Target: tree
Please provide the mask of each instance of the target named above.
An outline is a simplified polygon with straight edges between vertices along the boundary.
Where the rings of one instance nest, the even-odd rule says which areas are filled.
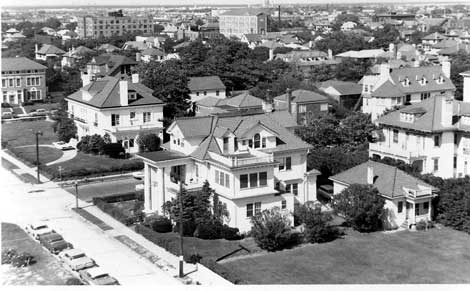
[[[400,36],[399,32],[393,25],[389,24],[385,24],[383,28],[375,30],[373,33],[374,41],[373,39],[372,45],[373,47],[378,48],[388,49],[390,43],[395,43],[399,40]]]
[[[154,31],[156,34],[160,34],[163,30],[164,32],[165,27],[163,25],[159,24],[154,24]]]
[[[348,33],[344,33],[340,31],[336,31],[331,33],[315,43],[315,48],[322,51],[326,52],[328,49],[332,49],[333,54],[337,54],[351,50],[360,50],[369,48],[370,45],[365,41],[363,37],[357,34]]]
[[[76,28],[78,23],[76,22],[70,22],[71,23],[67,23],[65,26],[65,29],[72,31],[75,31]]]
[[[104,146],[105,144],[103,137],[97,134],[95,134],[91,136],[89,141],[89,145],[88,150],[89,148],[90,153],[95,154],[101,154]]]
[[[55,30],[59,28],[62,25],[59,19],[54,17],[50,17],[52,18],[48,18],[44,24],[47,27],[49,27]]]
[[[140,133],[138,139],[137,138],[137,143],[139,147],[139,152],[143,152],[156,151],[160,150],[160,146],[161,142],[160,139],[156,134],[152,133]]]
[[[331,241],[335,239],[340,236],[340,232],[338,228],[329,224],[333,220],[332,216],[328,213],[322,213],[321,208],[319,207],[311,208],[313,207],[304,206],[306,209],[303,220],[305,225],[304,236],[304,240],[313,243],[322,243]]]
[[[290,229],[290,222],[286,215],[281,212],[276,206],[275,208],[269,210],[265,210],[251,218],[252,228],[251,233],[259,247],[268,251],[273,251],[280,250],[289,246],[298,241],[297,239]]]
[[[362,60],[361,59],[357,60],[348,58],[346,58],[340,63],[336,66],[335,77],[336,79],[344,81],[352,81],[356,82],[360,80],[366,73],[368,69],[373,63],[368,59]]]
[[[460,50],[452,59],[451,68],[451,79],[456,88],[455,97],[458,101],[463,99],[463,78],[460,73],[470,70],[470,54],[464,50]]]
[[[353,22],[359,25],[361,23],[358,16],[354,14],[352,14],[342,13],[337,16],[334,21],[333,26],[332,25],[333,30],[337,31],[341,30],[341,26],[346,22]]]
[[[63,141],[69,143],[70,139],[75,137],[77,133],[77,128],[73,120],[74,119],[69,118],[66,113],[64,113],[58,116],[58,120],[55,122],[54,127],[57,137],[59,141]]]
[[[338,194],[334,195],[331,204],[336,213],[343,215],[348,223],[350,223],[353,228],[361,232],[370,232],[382,229],[382,220],[386,212],[384,208],[385,204],[385,200],[379,193],[377,189],[369,185],[353,184]]]

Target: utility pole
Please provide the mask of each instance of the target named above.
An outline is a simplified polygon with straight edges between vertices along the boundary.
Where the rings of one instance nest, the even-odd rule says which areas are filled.
[[[184,264],[183,245],[183,204],[182,200],[183,188],[183,183],[184,182],[180,181],[179,202],[179,225],[180,245],[179,272],[179,276],[180,278],[184,277],[183,264]]]
[[[37,131],[36,133],[35,131],[36,139],[36,154],[37,172],[37,183],[40,184],[40,170],[39,153],[39,136],[42,136],[42,132],[41,131]]]
[[[79,208],[78,201],[78,183],[79,182],[75,181],[75,194],[76,206],[77,210]]]

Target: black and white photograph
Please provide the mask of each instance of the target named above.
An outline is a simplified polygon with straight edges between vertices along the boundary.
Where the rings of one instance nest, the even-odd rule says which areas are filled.
[[[135,291],[135,286],[160,290],[228,290],[242,288],[326,290],[421,289],[457,290],[470,283],[470,1],[369,0],[152,0],[73,0],[67,3],[59,0],[3,0],[1,4],[1,139],[0,156],[1,288],[45,287],[51,290],[108,285]]]

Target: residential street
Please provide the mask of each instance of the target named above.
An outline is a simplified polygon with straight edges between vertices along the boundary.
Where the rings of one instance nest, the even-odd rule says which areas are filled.
[[[2,196],[2,202],[0,208],[1,221],[15,223],[23,227],[28,223],[35,220],[45,220],[48,224],[76,247],[81,249],[112,275],[117,278],[122,285],[154,285],[178,284],[179,282],[168,274],[135,253],[127,247],[114,239],[111,234],[105,233],[95,226],[89,223],[69,209],[75,204],[73,195],[69,195],[66,191],[49,182],[39,185],[24,184],[7,170],[0,168],[0,184]]]
[[[135,186],[144,182],[141,180],[137,180],[132,177],[123,177],[123,178],[105,181],[98,181],[85,184],[79,184],[78,191],[79,189],[79,196],[80,200],[91,202],[93,197],[97,197],[115,194],[127,193],[135,191]],[[74,195],[75,195],[75,186],[69,186],[63,188]]]

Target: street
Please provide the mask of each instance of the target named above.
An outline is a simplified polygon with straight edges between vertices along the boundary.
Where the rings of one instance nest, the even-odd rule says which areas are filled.
[[[15,175],[0,167],[0,184],[2,196],[2,202],[0,208],[1,221],[15,223],[22,227],[35,220],[43,220],[77,248],[81,249],[92,258],[112,276],[116,277],[122,285],[156,285],[179,284],[179,282],[168,274],[135,253],[112,237],[112,233],[107,233],[92,225],[69,209],[75,204],[74,197],[61,188],[50,182],[39,185],[24,184]],[[91,193],[95,188],[91,185],[87,185],[85,193]],[[122,188],[131,181],[120,181],[118,188]]]

